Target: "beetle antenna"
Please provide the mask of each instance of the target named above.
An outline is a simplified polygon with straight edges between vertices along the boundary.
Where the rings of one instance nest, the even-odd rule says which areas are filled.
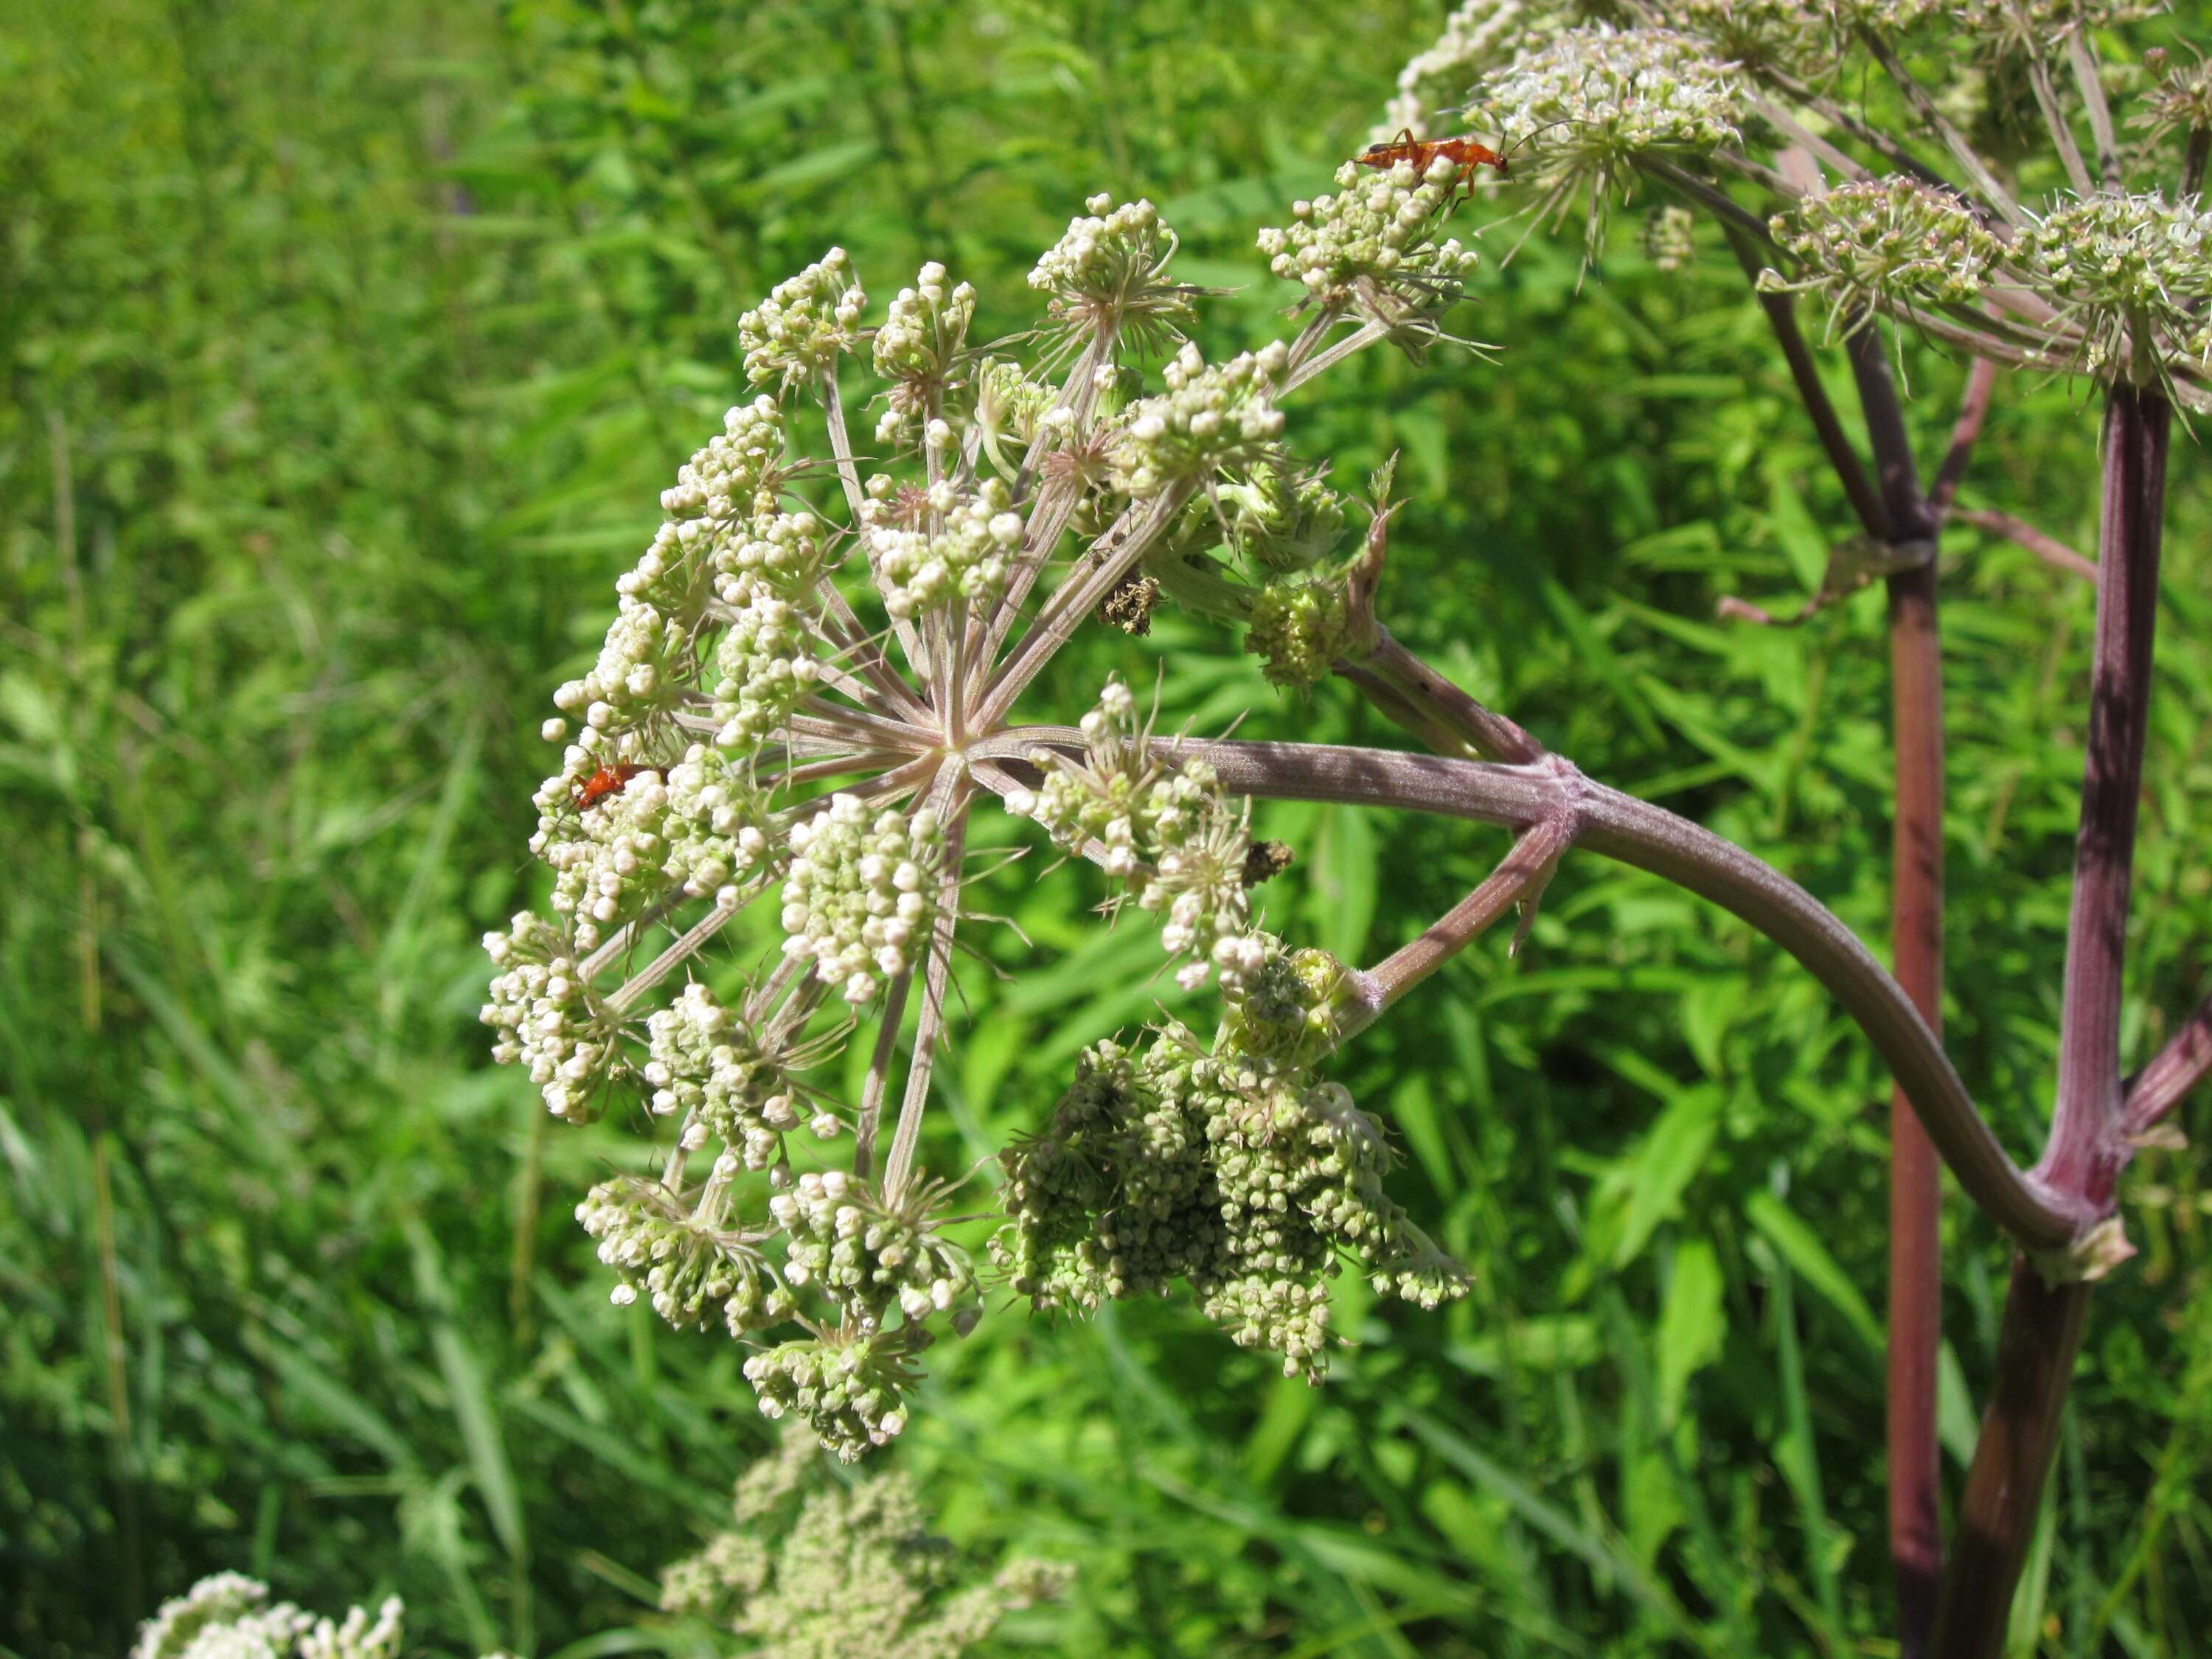
[[[1561,126],[1577,124],[1578,118],[1561,118],[1533,129],[1513,144],[1505,153],[1506,157],[1510,158],[1542,133]]]

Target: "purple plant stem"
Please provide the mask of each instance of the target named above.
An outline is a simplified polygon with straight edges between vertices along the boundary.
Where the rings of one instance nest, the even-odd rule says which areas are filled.
[[[2034,1176],[2047,1191],[2095,1217],[2110,1213],[2117,1177],[2129,1154],[2118,1048],[2126,923],[2150,691],[2170,406],[2156,392],[2120,383],[2106,402],[2098,600],[2087,759],[2063,996],[2057,1091],[2050,1139]],[[2056,1441],[2090,1292],[2083,1282],[2048,1286],[2029,1262],[2015,1261],[1999,1339],[1996,1377],[1960,1509],[1933,1649],[1948,1659],[1993,1659],[1999,1652]]]
[[[1540,893],[1559,857],[1572,842],[1576,827],[1571,816],[1541,822],[1526,831],[1493,872],[1444,915],[1370,971],[1382,994],[1377,1014],[1416,988],[1507,911]]]
[[[1958,521],[2014,541],[2052,568],[2090,582],[2095,580],[2095,563],[2055,538],[2015,516],[1995,510],[1953,508],[1948,516]]]
[[[2049,1287],[2029,1262],[2016,1255],[2002,1315],[1991,1391],[1954,1533],[1932,1651],[1945,1659],[1996,1659],[2002,1651],[2014,1595],[2057,1440],[2089,1298],[2089,1285],[2077,1282]]]
[[[1942,1030],[1944,880],[1944,700],[1935,545],[1937,520],[1922,495],[1901,410],[1876,331],[1869,325],[1845,342],[1875,459],[1883,517],[1893,543],[1927,543],[1929,558],[1887,579],[1892,668],[1893,796],[1892,888],[1893,971],[1932,1033]],[[1902,1659],[1925,1655],[1940,1590],[1942,1554],[1936,1400],[1942,1332],[1942,1160],[1904,1091],[1892,1092],[1886,1402],[1886,1449],[1889,1539]]]
[[[2064,975],[2057,1090],[2051,1133],[2040,1170],[2049,1182],[2106,1209],[2128,1152],[2123,1125],[2119,1036],[2126,927],[2151,684],[2170,405],[2157,393],[2120,385],[2108,400],[2106,426],[2106,483],[2100,528],[2100,578],[2084,787]]]
[[[1755,296],[1768,319],[1819,440],[1864,531],[1879,540],[1891,540],[1882,501],[1844,430],[1819,374],[1817,365],[1796,320],[1794,295],[1759,291],[1756,287],[1762,263],[1753,243],[1732,224],[1723,224],[1735,255],[1754,288]]]
[[[2212,997],[2208,997],[2156,1056],[2130,1080],[2125,1091],[2124,1130],[2131,1140],[2158,1124],[2212,1069]]]

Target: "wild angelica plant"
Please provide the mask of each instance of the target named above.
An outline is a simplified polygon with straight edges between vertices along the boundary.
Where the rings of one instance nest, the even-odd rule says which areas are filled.
[[[1322,458],[1297,456],[1286,404],[1328,367],[1384,343],[1419,361],[1479,268],[1472,247],[1444,234],[1457,168],[1354,166],[1258,240],[1302,325],[1261,349],[1211,362],[1188,336],[1202,292],[1173,277],[1174,234],[1149,204],[1095,198],[1030,273],[1043,317],[1030,332],[976,343],[975,294],[929,264],[872,331],[859,279],[838,250],[779,287],[739,327],[752,398],[680,471],[591,673],[558,690],[563,763],[536,796],[551,903],[487,940],[499,969],[483,1017],[565,1120],[637,1107],[668,1140],[660,1176],[604,1182],[578,1211],[620,1282],[677,1325],[725,1325],[769,1415],[794,1414],[847,1458],[901,1431],[918,1358],[942,1328],[970,1329],[992,1275],[1046,1310],[1188,1285],[1235,1338],[1316,1377],[1327,1352],[1326,1278],[1348,1258],[1386,1291],[1433,1307],[1464,1278],[1384,1192],[1385,1130],[1320,1072],[1328,1057],[1508,910],[1527,913],[1570,847],[1618,857],[1727,906],[1813,969],[1897,1077],[1893,1308],[1893,1517],[1905,1649],[1923,1650],[1934,1608],[1935,1154],[2024,1251],[1939,1651],[1991,1650],[2045,1470],[2087,1283],[2124,1255],[2113,1188],[2131,1147],[2212,1065],[2212,1006],[2124,1088],[2117,1049],[2122,938],[2142,744],[2168,411],[2206,402],[2203,72],[2143,60],[2149,149],[2123,156],[2100,52],[2126,52],[2117,11],[2008,0],[1942,15],[1911,5],[1632,4],[1602,21],[1516,0],[1471,0],[1405,76],[1389,119],[1430,131],[1431,104],[1466,94],[1526,160],[1503,189],[1542,219],[1582,208],[1587,252],[1601,254],[1611,207],[1650,185],[1672,192],[1646,234],[1673,261],[1695,251],[1693,210],[1715,220],[1747,268],[1860,523],[1806,614],[1876,574],[1888,582],[1898,694],[1898,979],[1794,883],[1696,825],[1599,784],[1415,658],[1376,614],[1390,517],[1386,473],[1360,529]],[[1933,549],[2002,366],[2097,376],[2108,398],[2097,675],[2052,1144],[2024,1171],[1990,1132],[1939,1041],[1942,768]],[[1182,1023],[1086,1053],[1069,1091],[1000,1162],[1005,1223],[980,1263],[950,1237],[963,1174],[924,1175],[919,1158],[963,925],[973,813],[995,801],[1153,914],[1178,982],[1219,999],[1211,1036]],[[1366,969],[1276,937],[1255,887],[1282,859],[1250,838],[1248,801],[1268,797],[1379,805],[1513,827],[1520,839],[1495,872],[1413,943]],[[1236,625],[1279,685],[1341,678],[1423,744],[1425,754],[1159,732],[1130,688],[1111,682],[1074,726],[1017,720],[1021,697],[1079,627],[1143,629],[1163,599]],[[1874,322],[1881,317],[1980,358],[1949,453],[1923,493]],[[1990,161],[1907,65],[1922,58],[2017,76],[2050,124],[2051,157]],[[1816,295],[1856,377],[1876,470],[1858,460],[1795,320],[1798,295]],[[748,978],[713,948],[733,916],[776,891],[781,963]],[[875,457],[855,452],[844,401],[863,346],[882,386]],[[858,1098],[835,1098],[819,1068],[854,1041],[869,1055]],[[2178,195],[2127,181],[2185,132]]]

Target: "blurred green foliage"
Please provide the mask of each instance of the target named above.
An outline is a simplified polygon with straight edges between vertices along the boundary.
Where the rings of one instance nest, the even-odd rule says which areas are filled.
[[[1350,152],[1441,4],[649,0],[513,0],[497,14],[416,0],[4,0],[0,14],[0,1651],[112,1655],[159,1597],[225,1566],[318,1607],[400,1590],[430,1652],[706,1652],[704,1634],[651,1611],[652,1577],[722,1516],[732,1474],[771,1443],[728,1346],[615,1308],[568,1211],[622,1138],[550,1126],[521,1076],[488,1066],[477,935],[519,902],[549,688],[589,653],[665,481],[736,392],[733,320],[758,293],[835,241],[883,295],[931,256],[979,286],[992,328],[1027,323],[1027,265],[1091,191],[1151,194],[1184,236],[1186,276],[1241,288],[1209,314],[1213,344],[1256,343],[1281,325],[1250,235]],[[1349,1348],[1322,1390],[1285,1382],[1175,1304],[1054,1330],[1006,1311],[945,1347],[901,1458],[963,1547],[1078,1562],[1069,1601],[1010,1620],[1001,1642],[1076,1654],[1881,1654],[1889,1603],[1880,1479],[1885,1078],[1808,978],[1741,927],[1651,879],[1574,859],[1517,963],[1486,940],[1343,1059],[1338,1074],[1403,1136],[1402,1198],[1476,1269],[1474,1297],[1435,1318],[1341,1297]],[[1694,815],[1779,863],[1878,941],[1887,917],[1887,660],[1874,593],[1792,633],[1718,626],[1714,599],[1806,592],[1847,518],[1731,261],[1659,274],[1634,254],[1632,222],[1589,279],[1541,239],[1483,276],[1465,319],[1503,357],[1363,362],[1298,398],[1293,441],[1348,483],[1403,451],[1387,609],[1401,635],[1598,775]],[[2052,1050],[2091,606],[2083,586],[1960,530],[1944,543],[1951,695],[1952,1028],[1960,1063],[2015,1151],[2039,1139]],[[2099,1295],[2050,1509],[2016,1623],[2021,1653],[2191,1653],[2212,1612],[2212,1194],[2190,1157],[2156,1153],[2129,1181],[2139,1260]],[[1156,951],[1086,915],[1099,890],[1074,872],[987,892],[1036,943],[993,942],[1007,980],[972,973],[937,1158],[961,1163],[1042,1121],[1080,1044],[1151,1015]],[[2198,451],[2179,452],[2130,1010],[2136,1054],[2202,992],[2212,960],[2212,588]],[[1463,892],[1501,843],[1466,826],[1279,807],[1261,823],[1301,857],[1269,904],[1285,931],[1370,961]],[[1169,720],[1262,735],[1394,741],[1340,687],[1286,701],[1215,629],[1164,616],[1149,641],[1103,636],[1061,659],[1035,706],[1078,709],[1109,669],[1169,679]],[[2095,409],[2073,386],[2005,385],[1966,494],[2084,542],[2094,529]],[[1954,1205],[1944,1442],[1964,1452],[1993,1333],[1998,1241]],[[1941,444],[1961,372],[1909,349],[1922,453]]]

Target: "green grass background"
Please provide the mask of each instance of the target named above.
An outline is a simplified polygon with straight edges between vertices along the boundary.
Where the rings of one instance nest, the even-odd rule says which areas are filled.
[[[488,1065],[479,938],[533,890],[523,854],[550,687],[588,658],[668,478],[736,394],[735,318],[777,278],[842,243],[881,301],[931,256],[979,286],[988,332],[1028,324],[1027,266],[1092,191],[1151,195],[1184,235],[1186,276],[1240,289],[1207,313],[1209,349],[1259,342],[1283,325],[1250,237],[1360,143],[1400,62],[1434,35],[1440,3],[519,0],[497,9],[398,0],[0,0],[0,1650],[29,1658],[117,1653],[160,1597],[233,1566],[318,1609],[399,1590],[427,1653],[711,1651],[652,1611],[653,1575],[723,1515],[730,1479],[769,1442],[730,1346],[616,1309],[569,1209],[625,1138],[549,1124],[521,1075]],[[1009,1625],[1008,1649],[1087,1654],[1881,1654],[1889,1614],[1880,1480],[1884,1076],[1807,975],[1742,927],[1650,879],[1576,858],[1517,963],[1485,940],[1340,1060],[1339,1073],[1403,1139],[1401,1196],[1474,1267],[1473,1296],[1437,1317],[1340,1296],[1346,1350],[1323,1389],[1287,1382],[1171,1303],[1056,1329],[1009,1309],[939,1349],[902,1459],[963,1545],[1077,1561],[1070,1600]],[[1887,653],[1874,593],[1794,634],[1716,626],[1719,593],[1795,601],[1848,517],[1726,253],[1663,275],[1636,254],[1632,214],[1590,278],[1545,240],[1481,274],[1462,320],[1501,360],[1364,361],[1298,398],[1291,440],[1348,484],[1403,450],[1387,612],[1406,638],[1596,775],[1688,812],[1774,860],[1879,942],[1887,911]],[[2194,1156],[2154,1153],[2127,1181],[2136,1260],[2098,1297],[2014,1637],[2022,1654],[2193,1654],[2212,1618],[2212,1200]],[[1960,1064],[2016,1152],[2039,1139],[2052,1053],[2091,606],[2085,586],[1959,530],[1944,541],[1952,724],[1950,1021]],[[1151,1016],[1154,947],[1090,917],[1099,889],[1073,871],[986,894],[1036,942],[991,941],[1010,978],[964,977],[977,1024],[952,1052],[932,1157],[951,1169],[1043,1120],[1082,1043]],[[2179,444],[2129,1008],[2130,1052],[2145,1055],[2212,971],[2212,593],[2201,449]],[[1263,816],[1301,859],[1269,912],[1283,930],[1370,962],[1453,902],[1503,846],[1473,827],[1305,807]],[[1073,714],[1111,667],[1146,684],[1168,665],[1170,718],[1261,735],[1393,741],[1340,687],[1286,702],[1216,629],[1166,617],[1147,642],[1099,636],[1063,657],[1030,706]],[[2079,386],[2006,383],[1965,493],[2086,544],[2094,534],[2095,407]],[[1991,1228],[1951,1205],[1944,1433],[1954,1487],[1988,1364],[2005,1258]],[[1960,368],[1913,347],[1911,416],[1926,455],[1947,430]]]

